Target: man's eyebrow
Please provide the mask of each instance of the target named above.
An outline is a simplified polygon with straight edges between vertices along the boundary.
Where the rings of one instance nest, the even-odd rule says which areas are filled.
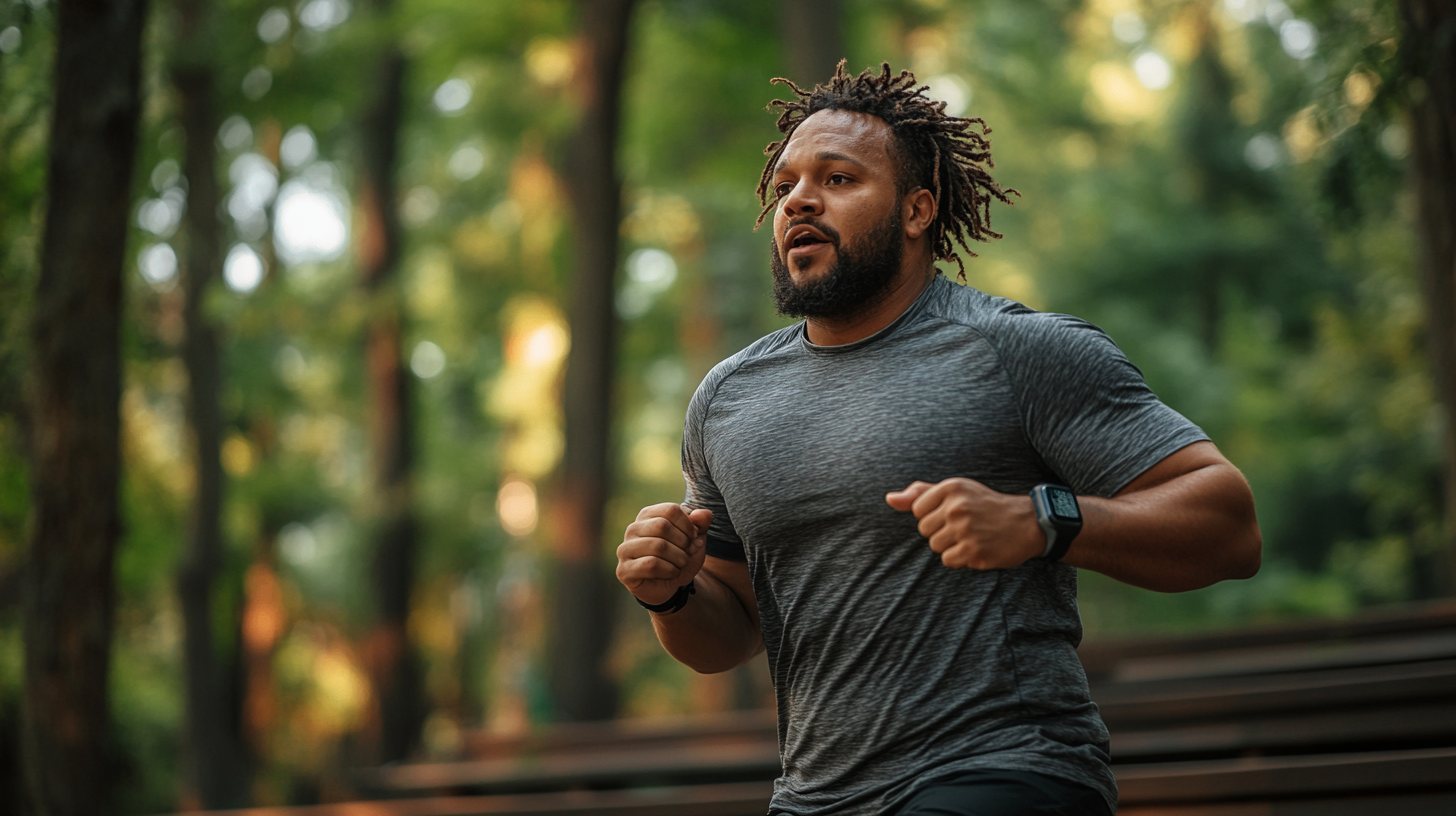
[[[815,161],[844,161],[858,166],[863,167],[863,163],[852,157],[846,154],[835,151],[822,151],[814,156]],[[777,175],[784,170],[786,157],[781,157],[779,161],[774,168],[773,175]]]

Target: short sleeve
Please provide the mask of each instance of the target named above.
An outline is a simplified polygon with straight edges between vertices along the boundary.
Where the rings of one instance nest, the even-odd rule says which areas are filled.
[[[1079,494],[1110,497],[1164,458],[1188,445],[1209,439],[1199,427],[1160,401],[1147,385],[1141,373],[1102,330],[1078,318],[1058,314],[1024,313],[1008,318],[999,351],[1014,381],[1028,439],[1050,469]]]
[[[686,492],[683,504],[691,509],[709,509],[713,514],[708,533],[707,552],[709,556],[732,561],[746,562],[746,555],[740,538],[734,529],[726,504],[709,470],[703,442],[704,427],[712,398],[720,378],[716,369],[696,391],[689,406],[684,425],[682,456],[682,466]]]

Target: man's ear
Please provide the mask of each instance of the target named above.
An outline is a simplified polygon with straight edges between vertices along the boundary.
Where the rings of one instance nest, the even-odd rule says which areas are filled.
[[[933,194],[924,188],[918,188],[905,195],[902,204],[902,220],[906,237],[912,240],[920,238],[935,220],[937,213],[937,203]]]

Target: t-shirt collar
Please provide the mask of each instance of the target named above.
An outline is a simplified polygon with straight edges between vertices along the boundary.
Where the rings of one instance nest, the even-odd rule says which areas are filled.
[[[851,343],[836,345],[820,345],[812,343],[807,336],[807,320],[799,324],[798,334],[804,349],[815,354],[837,354],[855,351],[878,342],[882,339],[891,336],[901,327],[913,321],[917,315],[923,311],[933,291],[946,282],[938,272],[913,303],[888,325],[871,335]]]

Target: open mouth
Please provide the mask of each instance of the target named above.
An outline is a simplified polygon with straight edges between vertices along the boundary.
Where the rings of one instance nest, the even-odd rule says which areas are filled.
[[[789,254],[799,254],[813,252],[821,246],[830,244],[829,239],[817,229],[806,224],[800,224],[789,229],[785,235]]]

